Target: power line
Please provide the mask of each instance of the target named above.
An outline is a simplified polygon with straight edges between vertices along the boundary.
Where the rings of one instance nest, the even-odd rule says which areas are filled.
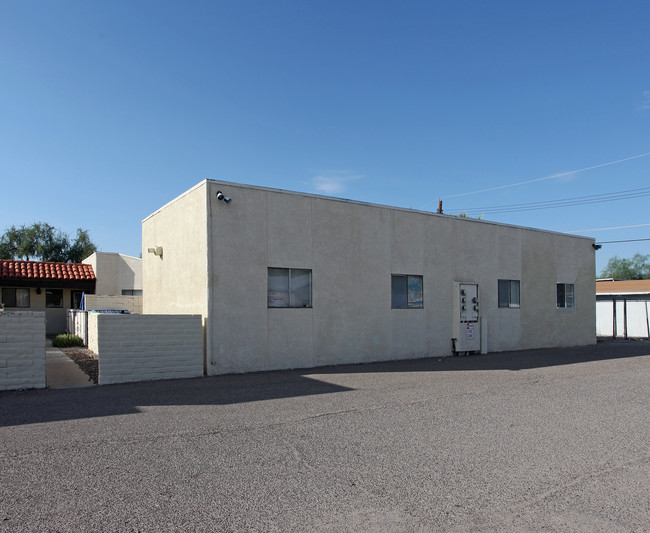
[[[555,200],[536,202],[490,206],[479,207],[448,211],[449,214],[464,212],[471,214],[491,214],[535,210],[555,208],[606,202],[618,200],[639,198],[641,197],[650,196],[650,188],[641,188],[601,194],[573,197]]]
[[[646,223],[642,224],[632,225],[613,227],[603,228],[592,229],[578,230],[570,230],[565,233],[584,233],[598,231],[612,230],[632,228],[647,226],[650,226],[650,223]]]
[[[642,239],[632,239],[628,240],[608,241],[599,241],[595,244],[607,244],[618,243],[635,242],[646,241],[650,241],[650,238],[646,238]]]
[[[511,208],[523,207],[552,204],[560,202],[571,201],[581,199],[588,199],[613,196],[630,193],[641,193],[650,192],[650,187],[641,188],[591,195],[586,195],[555,200],[544,201],[513,204],[508,204],[493,206],[487,206],[468,208],[457,210],[452,210],[452,212],[461,211],[473,211],[494,209]]]
[[[645,157],[650,155],[650,152],[641,154],[617,160],[591,166],[576,170],[563,172],[543,177],[510,184],[468,192],[445,196],[443,199],[447,199],[457,197],[504,189],[523,185],[556,178],[579,173],[620,163],[639,158]],[[428,202],[426,206],[430,205],[435,202]]]

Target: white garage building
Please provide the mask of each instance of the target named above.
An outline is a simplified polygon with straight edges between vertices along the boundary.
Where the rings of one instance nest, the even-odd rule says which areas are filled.
[[[625,338],[643,338],[650,339],[650,279],[632,280],[598,279],[596,283],[596,300],[597,336],[602,337]]]
[[[595,268],[593,239],[452,216],[206,179],[143,220],[143,313],[203,315],[207,375],[446,355],[460,352],[499,351],[595,343]]]

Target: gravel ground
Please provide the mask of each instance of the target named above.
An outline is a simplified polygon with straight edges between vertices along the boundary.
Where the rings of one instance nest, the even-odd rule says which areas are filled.
[[[73,389],[0,392],[0,531],[137,531],[392,532],[469,531],[650,532],[650,342],[600,344],[589,347],[337,367]]]
[[[99,362],[95,353],[92,351],[85,348],[75,347],[69,348],[60,349],[82,369],[96,385],[98,382]]]

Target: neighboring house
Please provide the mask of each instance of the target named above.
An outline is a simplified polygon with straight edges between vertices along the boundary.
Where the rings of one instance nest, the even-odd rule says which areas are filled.
[[[205,180],[143,220],[143,270],[144,312],[156,314],[197,313],[204,317],[207,374],[216,374],[448,355],[453,353],[499,351],[595,343],[594,239],[440,214],[231,183]]]
[[[121,309],[139,313],[142,313],[142,259],[118,253],[100,252],[95,252],[81,262],[91,265],[97,277],[97,284],[94,296],[88,296],[85,303],[85,308],[89,310],[98,309]]]
[[[95,292],[96,278],[92,266],[84,264],[30,261],[0,260],[0,283],[2,303],[5,310],[46,311],[46,334],[56,334],[64,332],[66,325],[66,310],[79,308],[83,292],[87,294]]]
[[[650,319],[649,315],[650,295],[650,279],[640,280],[617,280],[609,278],[596,280],[596,297],[597,335],[602,337],[645,338],[650,338]]]

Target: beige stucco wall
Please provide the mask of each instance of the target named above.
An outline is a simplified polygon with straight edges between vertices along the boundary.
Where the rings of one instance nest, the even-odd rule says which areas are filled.
[[[91,265],[95,274],[97,279],[96,283],[95,294],[100,295],[109,295],[113,296],[122,295],[122,289],[133,290],[142,290],[142,259],[118,253],[100,252],[96,252],[81,262]]]
[[[209,219],[208,262],[198,253],[191,257],[191,272],[210,269],[207,353],[207,373],[214,374],[451,354],[452,348],[454,281],[479,283],[482,316],[488,319],[488,351],[496,351],[594,343],[595,339],[594,250],[589,239],[486,222],[209,180],[193,192],[207,194]],[[268,309],[266,300],[268,267],[312,269],[312,309]],[[423,275],[424,285],[424,309],[391,309],[391,274]],[[198,291],[197,284],[185,276],[186,284],[171,287],[147,308],[147,278],[164,275],[145,263],[145,312],[182,312],[174,302],[186,291]],[[521,279],[521,309],[497,308],[498,279]],[[556,309],[556,287],[557,283],[575,283],[577,304],[576,309]],[[177,224],[188,224],[183,210],[159,223],[160,239]],[[215,198],[217,189],[233,199],[229,206]],[[150,266],[165,270],[167,249],[163,261]],[[200,233],[202,220],[196,220],[194,233]]]
[[[200,314],[207,317],[207,293],[208,281],[206,183],[202,182],[166,205],[144,220],[142,226],[142,254],[143,282],[143,314]],[[163,257],[149,253],[148,248],[163,247]]]

